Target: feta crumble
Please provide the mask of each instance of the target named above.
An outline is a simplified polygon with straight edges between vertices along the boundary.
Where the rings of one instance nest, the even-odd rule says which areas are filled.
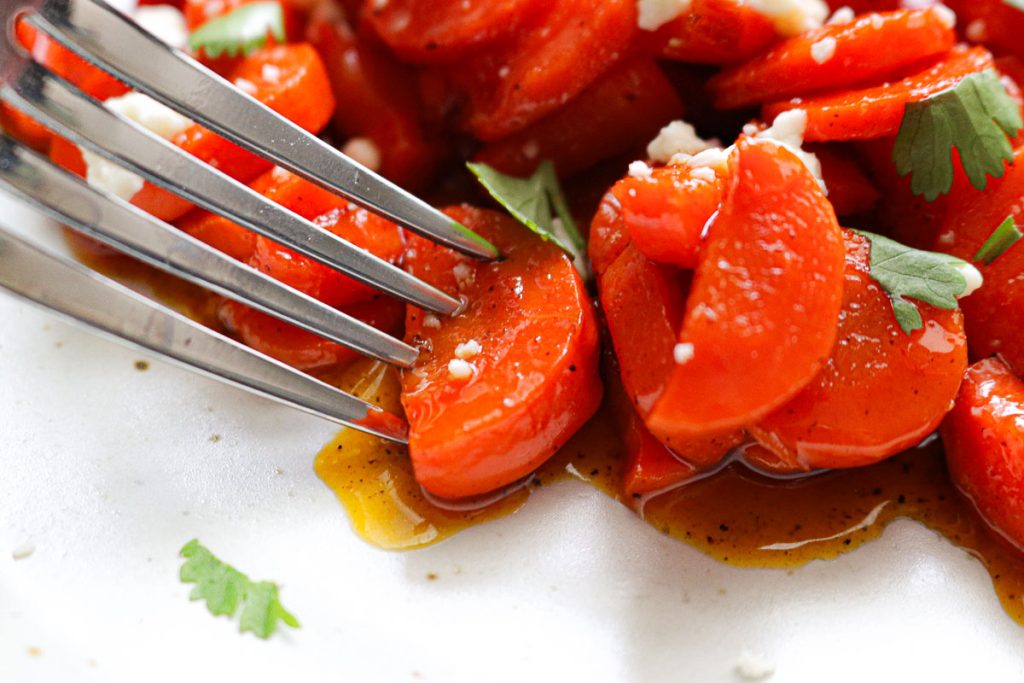
[[[425,314],[423,321],[423,327],[430,329],[439,329],[441,326],[441,322],[439,318],[434,314]]]
[[[454,380],[464,381],[472,377],[474,370],[474,366],[465,360],[456,358],[449,361],[448,366],[449,377]]]
[[[381,152],[374,142],[370,138],[364,137],[353,137],[346,142],[342,149],[342,153],[356,161],[365,167],[373,171],[379,171],[382,163]]]
[[[456,281],[457,285],[460,289],[464,289],[469,286],[472,285],[475,280],[475,274],[471,266],[464,262],[461,262],[453,267],[452,271]]]
[[[763,680],[773,675],[775,670],[774,665],[764,657],[745,650],[741,652],[735,668],[736,673],[744,680]]]
[[[482,352],[482,345],[474,339],[470,339],[469,341],[458,344],[455,350],[455,355],[457,359],[468,360],[474,358]]]
[[[770,140],[786,148],[801,160],[810,171],[827,194],[827,190],[822,175],[820,162],[816,156],[802,149],[803,139],[807,124],[807,111],[797,108],[779,114],[774,121],[772,126],[758,134],[757,138]]]
[[[647,31],[654,31],[690,10],[691,0],[638,0],[637,7],[638,11],[637,20],[637,26],[641,29]]]
[[[176,112],[143,94],[135,92],[131,92],[124,95],[106,100],[103,106],[137,123],[143,127],[166,139],[171,139],[191,124],[189,120]],[[86,166],[86,179],[89,184],[96,188],[110,193],[124,200],[129,200],[142,189],[144,182],[142,178],[117,164],[87,149],[81,148],[82,155]]]
[[[643,161],[634,161],[629,164],[628,171],[629,176],[635,178],[652,178],[653,169]]]
[[[850,6],[844,6],[837,9],[826,22],[826,25],[835,25],[851,23],[856,17],[855,11]]]
[[[938,4],[931,7],[932,11],[936,13],[941,21],[946,27],[951,29],[955,27],[957,22],[957,15],[952,9],[942,4]]]
[[[837,42],[836,38],[832,37],[826,37],[810,45],[810,51],[812,59],[819,64],[824,64],[833,58],[836,52]]]
[[[649,144],[646,151],[651,160],[661,163],[668,163],[677,154],[693,155],[715,146],[713,142],[702,139],[696,132],[692,125],[682,120],[676,120],[663,127],[658,134]]]
[[[184,16],[176,7],[169,5],[149,5],[147,6],[140,6],[132,12],[132,17],[136,23],[166,44],[177,49],[183,49],[187,46],[189,33]]]
[[[969,23],[965,30],[966,37],[971,41],[977,43],[984,42],[988,36],[988,32],[986,22],[982,19],[978,19]]]
[[[673,356],[674,362],[678,365],[682,365],[688,362],[694,358],[694,346],[690,343],[677,343],[673,349]]]
[[[11,552],[11,556],[13,560],[17,561],[26,559],[32,555],[35,551],[35,545],[30,540],[15,547]]]
[[[772,21],[778,33],[787,37],[791,37],[821,27],[830,14],[830,8],[824,0],[746,0],[742,3]]]

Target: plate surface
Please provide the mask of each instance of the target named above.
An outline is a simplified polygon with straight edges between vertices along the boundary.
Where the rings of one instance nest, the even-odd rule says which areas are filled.
[[[722,565],[654,531],[623,508],[582,484],[567,483],[538,491],[520,512],[425,550],[394,554],[367,546],[355,537],[340,506],[312,472],[312,457],[336,430],[333,426],[158,362],[142,373],[133,364],[145,356],[73,328],[0,293],[0,682],[242,680],[345,681],[736,681],[744,650],[774,667],[772,681],[965,680],[1019,681],[1024,674],[1024,630],[1005,615],[980,564],[935,534],[912,522],[897,522],[878,540],[836,561],[816,562],[796,571],[746,570]],[[251,576],[281,582],[283,601],[304,626],[265,642],[239,634],[233,623],[210,616],[177,579],[179,547],[194,536]],[[0,196],[0,221],[56,245],[53,228]],[[12,555],[31,548],[30,556],[16,561]]]

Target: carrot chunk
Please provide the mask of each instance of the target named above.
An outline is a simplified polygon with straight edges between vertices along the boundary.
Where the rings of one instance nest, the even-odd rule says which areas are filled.
[[[778,38],[774,25],[769,18],[746,5],[728,0],[693,0],[689,10],[657,31],[652,41],[663,57],[689,63],[718,64],[728,64],[748,59],[772,45]]]

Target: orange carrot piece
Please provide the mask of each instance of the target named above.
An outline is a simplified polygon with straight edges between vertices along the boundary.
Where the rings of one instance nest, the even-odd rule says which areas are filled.
[[[689,10],[657,31],[652,40],[662,57],[688,63],[727,64],[746,60],[768,48],[779,39],[772,21],[768,17],[745,5],[729,0],[693,0]]]

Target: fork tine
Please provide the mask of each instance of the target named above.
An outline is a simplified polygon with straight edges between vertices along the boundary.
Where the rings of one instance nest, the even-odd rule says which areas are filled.
[[[270,238],[368,285],[425,308],[446,314],[459,310],[460,302],[400,269],[316,226],[208,165],[200,163],[178,147],[107,109],[91,97],[34,63],[27,62],[16,82],[0,85],[0,98],[69,138],[203,207],[232,219],[244,227]]]
[[[157,353],[209,376],[314,414],[399,443],[406,443],[407,428],[404,420],[237,343],[161,306],[81,265],[49,254],[0,228],[0,287],[67,318],[87,325],[107,335]]]
[[[152,265],[294,324],[313,333],[357,351],[408,368],[418,355],[416,349],[372,327],[287,286],[233,259],[116,198],[105,195],[6,136],[0,136],[0,181],[6,181],[16,195],[76,229],[99,239]]]
[[[39,14],[31,18],[34,25],[85,59],[105,69],[129,85],[202,124],[247,149],[435,241],[481,259],[497,257],[496,247],[419,199],[367,169],[278,114],[184,54],[165,45],[101,0],[53,0],[44,2]]]

